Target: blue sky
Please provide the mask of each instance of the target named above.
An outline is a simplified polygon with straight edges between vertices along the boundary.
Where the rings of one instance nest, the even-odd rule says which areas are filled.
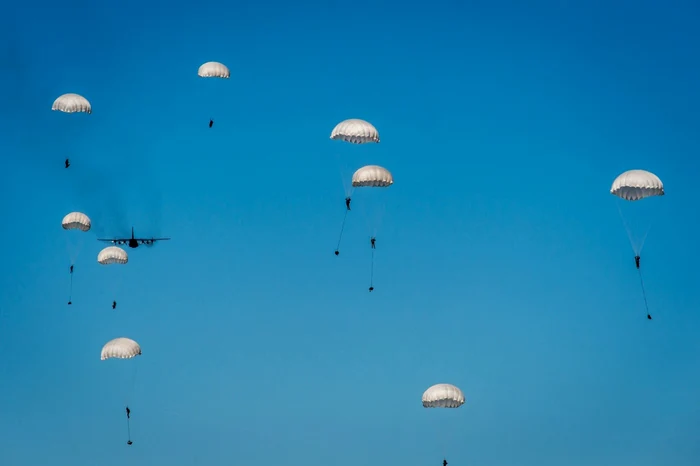
[[[3,166],[0,176],[5,251],[0,278],[0,463],[16,466],[252,464],[353,466],[359,464],[439,465],[445,454],[451,465],[696,465],[700,460],[700,340],[700,274],[694,264],[700,215],[697,205],[699,91],[697,8],[689,1],[662,8],[658,2],[469,2],[394,3],[380,2],[257,3],[181,2],[147,6],[128,0],[103,5],[30,1],[9,6],[2,22]],[[609,188],[615,176],[632,167],[651,170],[665,182],[667,195],[648,207],[653,226],[641,256],[653,320],[646,321],[631,248]],[[344,207],[338,161],[351,167],[377,163],[391,170],[396,181],[382,199],[386,210],[378,233],[374,293],[367,293],[370,259],[367,224],[353,204],[339,258],[333,255]],[[98,267],[96,235],[127,234],[133,224],[137,234],[173,236],[170,242],[132,251],[123,275]],[[126,447],[123,393],[131,368],[98,360],[102,344],[120,335],[138,340],[143,350],[131,395],[133,447]],[[73,306],[67,307],[69,253],[59,220],[72,210],[85,211],[95,222],[76,260]],[[347,118],[364,118],[378,127],[382,143],[357,147],[328,139],[334,125]],[[466,405],[455,411],[423,410],[419,397],[428,386],[442,382],[457,384],[466,393]],[[92,103],[93,115],[64,115],[50,110],[54,98],[69,91],[85,95]],[[223,62],[232,70],[229,81],[199,79],[196,68],[210,59]],[[120,304],[116,312],[109,309],[114,292]]]

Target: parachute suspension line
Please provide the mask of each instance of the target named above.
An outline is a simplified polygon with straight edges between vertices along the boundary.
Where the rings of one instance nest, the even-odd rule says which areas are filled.
[[[125,272],[120,269],[125,266],[124,265],[116,264],[103,266],[101,267],[106,267],[107,271],[106,273],[111,274],[108,280],[109,282],[108,292],[111,294],[110,298],[115,302],[119,303],[118,297],[122,296],[122,291],[124,287],[125,276]],[[112,301],[109,302],[111,308]]]
[[[354,189],[347,175],[347,170],[344,165],[342,157],[338,152],[333,152],[338,166],[338,171],[345,194],[346,204],[346,209],[342,223],[337,244],[336,250],[334,251],[336,256],[338,256],[343,234],[348,212],[350,209],[349,201],[352,197]]]
[[[447,444],[448,442],[443,431],[443,435],[441,437],[440,443],[441,455],[445,461],[446,457],[447,449]]]
[[[131,377],[130,383],[128,383],[126,392],[125,397],[125,403],[128,407],[129,402],[132,397],[135,387],[136,378],[138,369],[138,364],[134,361]]]
[[[646,296],[645,287],[642,274],[640,269],[638,269],[641,287],[642,290],[645,307],[647,314],[647,316],[651,316],[650,315],[647,298]]]
[[[617,205],[618,211],[624,226],[627,232],[629,240],[633,248],[633,250],[637,256],[641,256],[641,251],[651,228],[651,224],[648,225],[644,234],[639,241],[635,241],[635,238],[627,221],[620,207],[620,202],[618,199]]]
[[[349,182],[348,169],[344,163],[342,157],[338,152],[333,152],[337,163],[338,171],[345,194],[347,197],[351,196],[353,188],[352,187],[351,182]]]
[[[130,390],[130,392],[132,395],[135,388],[135,384],[138,371],[138,364],[134,364],[134,369],[132,374],[132,378]]]
[[[437,452],[444,460],[446,457],[447,451],[449,443],[448,438],[449,430],[444,419],[439,419],[445,417],[447,416],[440,416],[440,418],[436,416],[434,422],[436,425],[434,429],[439,439],[436,446],[438,450]],[[441,463],[433,463],[438,466],[441,466]]]
[[[113,302],[117,302],[117,297],[118,293],[121,289],[121,283],[122,279],[120,275],[119,275],[112,281],[111,292],[112,290],[111,297],[113,301]],[[114,271],[118,273],[120,271]]]
[[[620,201],[619,200],[616,204],[618,209],[619,214],[628,235],[629,240],[632,246],[635,253],[635,255],[640,255],[638,249],[635,245],[635,243],[634,238],[628,223],[625,218],[622,212],[620,205]]]
[[[342,222],[338,241],[335,253],[337,255],[339,254],[339,250],[342,239],[343,231],[344,233],[344,228],[349,210],[347,208],[345,211],[344,217]]]
[[[651,225],[649,225],[646,230],[639,243],[638,251],[637,255],[641,255],[641,251],[644,245],[646,239],[651,228]]]
[[[0,306],[0,336],[2,336],[3,323],[5,315],[5,312],[4,307]],[[1,337],[0,340],[0,350],[4,350],[4,341]]]

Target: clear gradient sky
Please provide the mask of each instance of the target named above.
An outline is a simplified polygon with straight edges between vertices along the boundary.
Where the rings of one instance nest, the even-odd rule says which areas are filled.
[[[0,272],[0,462],[2,466],[370,465],[439,466],[444,454],[452,466],[692,466],[700,465],[700,273],[694,262],[700,229],[698,181],[700,83],[698,10],[691,1],[524,2],[221,2],[54,2],[31,0],[3,6],[0,87],[3,91],[1,191],[3,262]],[[647,321],[629,242],[609,188],[616,175],[633,167],[653,171],[665,182],[667,195],[649,208],[653,226],[641,255],[653,321]],[[395,175],[378,235],[374,293],[367,293],[370,249],[359,202],[349,217],[340,257],[333,255],[344,207],[338,161],[355,168],[367,164],[385,165]],[[102,344],[120,335],[136,339],[143,349],[131,398],[133,446],[127,448],[123,395],[125,365],[98,359]],[[133,224],[137,234],[173,236],[167,243],[132,251],[123,275],[99,267],[97,235],[127,234]],[[67,307],[69,252],[60,218],[77,209],[94,219],[76,262],[73,305]],[[381,144],[356,146],[328,139],[333,126],[346,118],[364,118],[379,128]],[[467,403],[455,411],[424,410],[420,398],[426,387],[442,381],[460,386]],[[68,115],[50,111],[53,100],[67,91],[82,94],[92,102],[93,115]],[[229,81],[197,78],[198,65],[211,60],[229,65]]]

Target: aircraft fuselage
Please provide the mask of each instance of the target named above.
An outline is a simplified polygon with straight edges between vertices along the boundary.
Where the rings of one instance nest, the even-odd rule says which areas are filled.
[[[149,246],[154,244],[157,241],[164,240],[168,240],[171,238],[153,238],[149,239],[139,238],[135,238],[134,230],[132,226],[132,233],[131,238],[115,239],[99,239],[100,241],[104,241],[111,242],[116,245],[125,245],[131,248],[137,248],[140,244],[144,244]]]
[[[135,239],[130,239],[127,241],[116,241],[115,244],[120,245],[125,245],[131,248],[137,248],[139,245],[139,241]],[[153,240],[142,240],[141,243],[144,244],[153,244]]]

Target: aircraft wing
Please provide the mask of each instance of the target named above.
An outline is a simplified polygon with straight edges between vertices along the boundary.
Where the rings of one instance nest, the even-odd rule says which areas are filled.
[[[135,238],[133,239],[139,242],[146,241],[155,241],[170,240],[170,238]],[[127,241],[129,241],[128,239]]]
[[[117,242],[127,242],[130,240],[129,238],[125,239],[121,239],[117,238],[113,239],[98,239],[100,238],[96,239],[99,241],[116,243]]]

